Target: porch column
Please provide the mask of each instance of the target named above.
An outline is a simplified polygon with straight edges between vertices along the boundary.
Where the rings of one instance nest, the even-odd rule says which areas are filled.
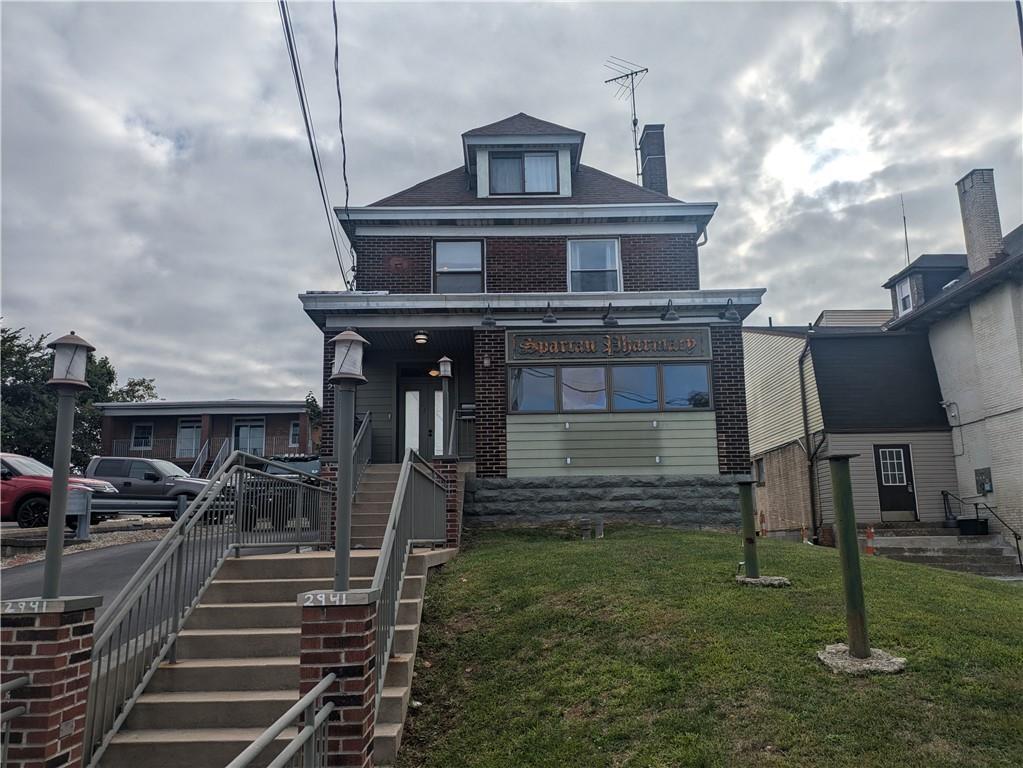
[[[433,459],[432,466],[444,481],[446,493],[445,507],[446,517],[446,546],[456,548],[460,545],[461,517],[459,511],[458,484],[458,466],[459,460],[457,456],[438,456]]]

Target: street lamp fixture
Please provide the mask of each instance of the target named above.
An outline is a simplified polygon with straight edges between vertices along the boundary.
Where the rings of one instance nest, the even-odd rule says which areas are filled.
[[[335,441],[334,452],[337,458],[336,491],[335,560],[334,591],[345,591],[349,589],[354,458],[353,452],[356,386],[366,381],[363,371],[363,352],[368,342],[350,327],[333,338],[335,352],[330,383],[334,385],[334,437]]]
[[[449,357],[445,356],[438,361],[439,376],[446,378],[450,378],[452,375],[452,361]]]
[[[734,307],[734,301],[730,298],[726,301],[726,306],[723,311],[718,313],[719,318],[729,322],[741,322],[741,317]]]
[[[450,380],[452,376],[452,360],[445,355],[437,361],[437,369],[442,381],[442,406],[443,410],[442,433],[442,453],[449,452],[452,425],[452,415],[450,411]]]
[[[75,409],[75,394],[90,388],[86,380],[86,373],[88,354],[96,348],[73,332],[46,345],[54,351],[53,375],[47,383],[57,390],[58,400],[56,431],[54,444],[53,465],[45,556],[42,597],[47,600],[59,597],[63,547],[63,532],[67,509],[68,488]]]

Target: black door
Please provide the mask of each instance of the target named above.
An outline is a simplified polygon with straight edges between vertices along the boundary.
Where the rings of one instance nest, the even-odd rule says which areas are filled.
[[[910,446],[906,444],[873,445],[876,476],[882,521],[913,521],[917,519],[917,509]]]
[[[443,453],[443,430],[441,398],[441,382],[436,379],[402,379],[399,389],[399,409],[400,417],[398,441],[400,447],[399,460],[403,459],[408,448],[413,448],[425,458],[430,459]]]

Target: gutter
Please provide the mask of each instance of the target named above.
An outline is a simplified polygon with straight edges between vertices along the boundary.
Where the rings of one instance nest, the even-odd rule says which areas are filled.
[[[809,331],[798,361],[798,369],[800,388],[801,407],[807,458],[807,468],[813,537],[814,542],[819,541],[820,528],[817,502],[815,490],[815,473],[814,469],[817,454],[824,443],[824,439],[811,451],[811,439],[808,416],[808,406],[806,393],[804,364],[810,349]]]

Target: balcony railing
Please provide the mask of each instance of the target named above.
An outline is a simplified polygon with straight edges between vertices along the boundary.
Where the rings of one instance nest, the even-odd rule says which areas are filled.
[[[191,442],[179,441],[175,438],[154,438],[148,442],[126,439],[112,440],[112,456],[160,459],[183,461],[188,460],[195,461],[203,453],[207,452],[204,445],[197,445]],[[302,454],[314,455],[318,450],[318,446],[310,439],[295,445],[287,435],[266,436],[262,444],[229,445],[226,451],[239,450],[258,456],[267,457]],[[226,436],[214,436],[209,442],[209,456],[216,456],[226,442],[231,444],[231,438]]]

